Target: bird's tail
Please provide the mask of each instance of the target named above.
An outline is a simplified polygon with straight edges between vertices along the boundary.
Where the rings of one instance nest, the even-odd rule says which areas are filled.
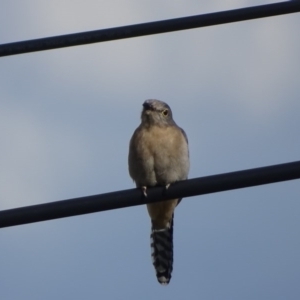
[[[151,242],[152,260],[154,267],[156,271],[157,280],[163,285],[167,285],[170,281],[173,268],[173,225],[174,213],[171,219],[168,223],[166,228],[157,230],[152,227],[151,238]]]

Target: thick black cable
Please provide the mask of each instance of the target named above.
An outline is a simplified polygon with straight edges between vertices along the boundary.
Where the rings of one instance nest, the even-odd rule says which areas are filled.
[[[289,1],[277,3],[244,8],[187,17],[173,19],[112,28],[64,35],[25,41],[4,44],[0,45],[0,57],[19,54],[53,49],[88,44],[115,40],[149,35],[169,32],[209,26],[260,18],[286,14],[300,12],[300,1]]]
[[[175,183],[170,186],[166,191],[164,187],[149,188],[147,192],[149,197],[144,197],[140,189],[133,189],[72,199],[42,204],[0,211],[0,228],[30,223],[73,216],[127,207],[160,201],[206,194],[236,189],[290,180],[296,179],[300,179],[300,161],[288,163],[252,169],[222,174],[192,179]]]

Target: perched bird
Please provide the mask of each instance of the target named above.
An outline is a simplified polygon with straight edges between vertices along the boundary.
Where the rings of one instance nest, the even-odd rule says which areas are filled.
[[[147,196],[147,187],[160,186],[164,186],[167,188],[174,182],[187,179],[189,168],[189,154],[187,137],[184,131],[173,120],[171,108],[164,102],[157,100],[146,100],[143,104],[143,109],[141,115],[141,123],[134,133],[130,141],[128,162],[130,175],[135,182],[137,187],[142,188],[144,195]],[[152,222],[151,243],[152,259],[158,281],[163,285],[167,285],[170,280],[173,267],[173,225],[174,211],[181,199],[172,200],[147,204],[147,208]]]

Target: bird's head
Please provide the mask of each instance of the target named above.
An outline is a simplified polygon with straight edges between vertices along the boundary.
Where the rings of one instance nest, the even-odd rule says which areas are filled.
[[[172,116],[172,112],[170,107],[169,106],[169,105],[162,101],[156,100],[150,99],[152,100],[146,100],[143,104],[143,108],[141,116],[142,124],[149,126],[153,125],[162,126],[173,125],[174,123]]]

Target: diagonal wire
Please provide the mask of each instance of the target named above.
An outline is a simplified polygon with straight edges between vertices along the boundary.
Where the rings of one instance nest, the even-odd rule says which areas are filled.
[[[296,179],[300,179],[300,161],[240,171],[192,179],[175,183],[170,186],[166,191],[164,187],[156,187],[148,189],[148,198],[144,197],[140,189],[132,189],[103,194],[84,197],[48,203],[18,208],[0,211],[0,228],[31,223],[85,214],[127,207],[185,197],[200,195],[242,188]]]
[[[0,57],[19,54],[67,47],[116,40],[135,37],[176,31],[196,28],[254,19],[293,13],[300,12],[300,1],[287,1],[283,2],[244,8],[225,11],[206,14],[179,18],[153,22],[125,26],[113,28],[57,36],[5,44],[0,45]]]

